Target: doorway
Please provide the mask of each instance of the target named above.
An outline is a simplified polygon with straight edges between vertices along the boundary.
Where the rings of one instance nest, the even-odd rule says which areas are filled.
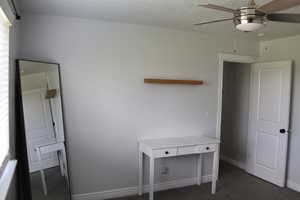
[[[230,163],[242,169],[245,169],[247,156],[246,151],[248,130],[249,112],[250,81],[251,65],[250,63],[244,63],[224,62],[223,71],[223,85],[222,108],[221,138],[221,159]]]
[[[251,174],[281,187],[285,187],[285,182],[287,155],[290,105],[291,87],[291,75],[292,61],[284,61],[256,63],[254,58],[234,55],[222,54],[220,57],[218,112],[217,129],[217,137],[221,139],[221,159],[246,171]]]

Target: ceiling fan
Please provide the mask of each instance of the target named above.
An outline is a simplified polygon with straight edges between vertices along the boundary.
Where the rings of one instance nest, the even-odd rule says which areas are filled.
[[[300,23],[300,14],[280,13],[273,13],[276,12],[281,11],[295,6],[300,5],[300,0],[273,0],[265,5],[259,6],[256,4],[254,0],[250,0],[247,6],[237,9],[233,9],[212,4],[201,4],[198,6],[212,9],[232,13],[234,17],[210,21],[198,23],[194,25],[202,25],[232,20],[236,28],[237,29],[245,32],[249,32],[257,30],[265,26],[267,21],[283,22],[294,23]]]

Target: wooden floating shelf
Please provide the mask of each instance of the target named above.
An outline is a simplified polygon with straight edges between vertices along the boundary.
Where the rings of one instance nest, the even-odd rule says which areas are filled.
[[[205,82],[201,80],[185,80],[169,79],[154,79],[146,78],[148,79],[144,79],[144,83],[161,84],[177,84],[194,85],[201,85]]]

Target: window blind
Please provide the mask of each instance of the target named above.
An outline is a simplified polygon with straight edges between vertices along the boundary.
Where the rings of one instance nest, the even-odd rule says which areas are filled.
[[[9,151],[9,95],[8,97],[9,91],[9,29],[10,23],[2,9],[0,7],[0,170],[3,164],[3,163],[8,155]]]

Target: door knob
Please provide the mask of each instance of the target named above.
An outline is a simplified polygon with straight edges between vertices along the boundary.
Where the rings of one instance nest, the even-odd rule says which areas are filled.
[[[280,129],[280,133],[284,134],[284,133],[288,132],[284,129]]]

